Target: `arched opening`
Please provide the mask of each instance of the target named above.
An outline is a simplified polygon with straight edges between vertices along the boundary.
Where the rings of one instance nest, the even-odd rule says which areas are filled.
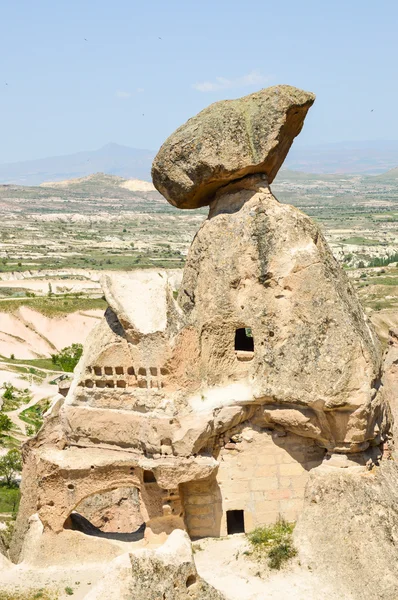
[[[80,501],[65,521],[64,528],[80,531],[88,535],[124,541],[138,541],[144,537],[145,523],[141,513],[140,502],[140,493],[137,487],[121,487],[92,494]]]

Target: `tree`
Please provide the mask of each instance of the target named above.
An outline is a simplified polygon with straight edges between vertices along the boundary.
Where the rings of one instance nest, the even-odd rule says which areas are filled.
[[[14,449],[9,451],[6,455],[0,458],[0,477],[4,477],[6,482],[7,486],[11,486],[14,479],[16,473],[21,472],[22,468],[22,464],[21,455],[18,449]]]
[[[82,354],[83,350],[82,344],[75,343],[70,346],[64,348],[57,354],[52,354],[51,357],[53,364],[59,366],[63,371],[68,372],[72,372],[76,366]]]
[[[12,428],[12,422],[8,415],[2,412],[0,412],[0,435],[11,430]]]

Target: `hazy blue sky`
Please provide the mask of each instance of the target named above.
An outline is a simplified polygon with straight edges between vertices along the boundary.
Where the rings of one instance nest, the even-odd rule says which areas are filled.
[[[308,117],[299,144],[347,140],[398,139],[397,101],[398,97],[398,2],[394,0],[196,0],[0,0],[0,163],[97,148],[110,141],[139,148],[156,149],[177,126],[210,103],[220,99],[238,97],[269,85],[287,83],[316,92],[317,100]]]

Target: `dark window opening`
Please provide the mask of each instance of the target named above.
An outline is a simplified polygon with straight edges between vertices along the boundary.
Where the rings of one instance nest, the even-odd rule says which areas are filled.
[[[230,534],[245,533],[244,522],[244,510],[231,510],[227,512],[227,533]]]
[[[148,470],[144,470],[143,479],[145,484],[146,483],[156,483],[156,479],[154,474],[153,472]]]
[[[245,328],[240,328],[236,330],[235,337],[235,351],[243,351],[254,352],[254,341],[251,328],[247,327]]]

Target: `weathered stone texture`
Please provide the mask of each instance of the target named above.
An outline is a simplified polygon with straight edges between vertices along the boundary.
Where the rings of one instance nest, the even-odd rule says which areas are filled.
[[[397,532],[398,510],[396,499],[398,487],[398,468],[395,461],[383,460],[379,467],[369,472],[360,472],[356,473],[351,470],[325,467],[312,473],[307,486],[304,508],[294,532],[295,544],[299,551],[299,559],[304,568],[309,568],[332,586],[341,597],[353,600],[397,600],[398,576],[396,566],[398,559],[398,536]]]
[[[176,530],[170,536],[166,543],[157,550],[143,550],[120,557],[112,563],[104,577],[86,598],[86,600],[148,600],[223,600],[224,596],[207,583],[198,575],[194,561],[190,542],[187,534]]]
[[[343,467],[352,472],[378,462],[380,450],[389,441],[392,420],[388,403],[396,410],[396,343],[392,344],[384,377],[380,344],[343,270],[339,267],[317,225],[296,208],[278,203],[269,187],[314,99],[313,95],[287,86],[277,86],[236,101],[214,104],[177,131],[162,147],[154,163],[154,182],[171,203],[184,208],[210,204],[209,215],[191,245],[182,277],[165,270],[106,274],[103,283],[109,306],[103,319],[88,340],[67,397],[56,404],[37,437],[25,447],[22,502],[13,549],[13,559],[41,552],[47,539],[60,546],[79,532],[68,530],[71,513],[81,505],[98,525],[102,519],[91,503],[100,495],[115,501],[115,489],[137,489],[137,519],[145,523],[145,540],[157,545],[175,530],[186,529],[193,538],[227,533],[227,511],[243,511],[244,530],[276,520],[280,514],[294,521],[302,511],[305,486],[311,473],[324,460],[329,466],[333,488],[333,469]],[[202,582],[195,580],[190,557],[183,565],[146,553],[123,566],[129,582],[127,598],[156,599],[162,591],[167,599],[219,597]],[[134,527],[123,512],[111,507],[105,510],[116,532]],[[34,542],[21,554],[21,545],[28,528]],[[120,547],[107,544],[104,551],[110,556],[120,555]],[[91,539],[80,547],[96,548]],[[327,503],[324,514],[334,523]],[[344,495],[341,505],[350,505],[349,496]],[[314,508],[315,521],[323,515]]]
[[[194,208],[209,204],[217,190],[232,181],[254,173],[266,174],[269,184],[273,180],[285,158],[294,139],[300,132],[306,115],[315,98],[314,94],[286,85],[278,85],[255,93],[239,99],[218,102],[205,109],[179,128],[166,140],[154,160],[152,171],[153,183],[158,190],[172,204],[180,208]]]
[[[334,258],[317,226],[305,215],[294,207],[278,203],[261,177],[251,177],[231,185],[218,194],[211,207],[209,218],[200,229],[190,249],[178,298],[189,323],[193,323],[200,334],[201,355],[199,365],[209,387],[226,386],[232,382],[242,382],[239,401],[249,403],[251,398],[264,407],[258,421],[266,425],[278,425],[301,436],[313,438],[330,451],[353,452],[366,449],[370,441],[380,442],[380,432],[385,432],[388,418],[387,409],[378,392],[382,358],[380,344],[346,276]],[[255,351],[243,361],[234,346],[235,331],[243,327],[251,327]]]

